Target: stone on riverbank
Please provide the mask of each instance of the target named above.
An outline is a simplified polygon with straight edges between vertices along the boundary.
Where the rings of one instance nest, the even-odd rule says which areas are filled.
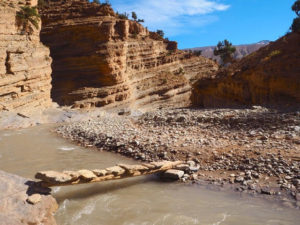
[[[33,182],[21,177],[1,171],[0,172],[0,225],[26,225],[37,224],[52,225],[56,225],[55,218],[54,220],[53,214],[56,210],[58,206],[55,200],[52,196],[48,195],[43,195],[37,194],[33,192]],[[30,202],[29,204],[28,199]]]
[[[163,178],[173,180],[178,180],[183,177],[184,173],[184,172],[180,170],[170,169],[171,170],[167,170],[165,173],[164,171]]]

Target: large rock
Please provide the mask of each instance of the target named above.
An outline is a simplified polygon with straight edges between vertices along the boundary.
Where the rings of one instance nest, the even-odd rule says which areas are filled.
[[[52,102],[50,97],[51,81],[51,61],[49,49],[47,48],[40,42],[39,35],[40,30],[33,27],[33,32],[29,34],[23,32],[21,27],[16,25],[16,15],[22,6],[36,4],[36,1],[32,0],[1,0],[0,5],[0,89],[0,111],[5,110],[23,112],[33,111],[33,109],[43,109],[50,106]]]
[[[140,24],[134,21],[119,18],[109,5],[90,3],[85,0],[67,0],[63,1],[49,0],[49,6],[41,9],[43,28],[41,32],[41,39],[45,45],[50,47],[53,60],[53,87],[52,94],[53,100],[62,105],[70,105],[81,108],[98,107],[106,106],[110,107],[122,105],[140,106],[168,104],[185,105],[189,104],[189,99],[191,92],[191,83],[201,77],[210,76],[219,67],[213,61],[202,57],[197,57],[189,53],[177,50],[177,43],[165,40],[155,33],[149,31]]]
[[[81,175],[82,174],[78,174],[78,176],[73,176],[69,173],[68,172],[64,173],[62,173],[54,171],[39,171],[35,176],[36,179],[40,179],[50,183],[58,183],[56,184],[64,183],[68,183],[78,179],[79,175]]]
[[[164,171],[163,178],[173,180],[178,180],[183,177],[184,173],[183,171],[174,169],[169,169],[171,170],[167,170],[165,173]]]
[[[289,106],[300,106],[300,33],[291,33],[268,45],[226,68],[220,71],[215,78],[210,78],[200,79],[194,86],[192,98],[194,105],[205,107],[212,107],[246,105]]]
[[[49,195],[41,195],[34,193],[32,185],[33,181],[29,181],[24,178],[1,171],[0,172],[0,225],[31,225],[35,224],[54,225],[56,224],[53,214],[56,210],[58,206],[54,198]]]

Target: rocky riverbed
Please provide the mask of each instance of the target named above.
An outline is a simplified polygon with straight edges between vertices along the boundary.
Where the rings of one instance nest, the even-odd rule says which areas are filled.
[[[100,150],[112,151],[139,160],[147,162],[166,160],[183,160],[188,162],[188,166],[181,169],[185,172],[181,177],[181,181],[206,182],[213,183],[219,186],[229,186],[238,191],[283,196],[289,195],[300,201],[300,115],[300,111],[286,112],[281,112],[260,107],[254,107],[250,109],[208,109],[204,110],[192,109],[164,109],[137,115],[124,111],[114,114],[102,114],[90,120],[63,125],[57,128],[57,132],[64,137],[88,147],[96,147]]]

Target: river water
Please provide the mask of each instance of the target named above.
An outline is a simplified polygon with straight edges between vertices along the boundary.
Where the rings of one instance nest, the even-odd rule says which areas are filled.
[[[53,193],[60,206],[55,217],[59,225],[191,225],[195,224],[204,225],[294,225],[299,224],[300,218],[299,210],[284,207],[275,202],[271,202],[260,198],[241,197],[236,193],[232,193],[212,191],[196,185],[188,185],[176,183],[162,183],[154,176],[149,176],[96,184],[68,187],[54,188]],[[9,172],[30,178],[39,170],[65,170],[105,168],[120,163],[133,163],[135,162],[116,154],[86,149],[70,143],[50,132],[51,126],[39,126],[32,128],[15,131],[0,131],[0,169]]]

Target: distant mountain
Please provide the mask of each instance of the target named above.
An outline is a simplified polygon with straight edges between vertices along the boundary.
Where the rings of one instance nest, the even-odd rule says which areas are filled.
[[[267,40],[264,40],[257,43],[252,44],[238,45],[234,47],[236,47],[236,51],[234,55],[235,60],[236,59],[240,59],[248,55],[264,46],[268,45],[271,42]],[[219,62],[220,62],[220,58],[215,56],[213,52],[215,48],[215,46],[208,46],[206,47],[199,47],[188,49],[187,50],[197,51],[200,50],[202,51],[202,56],[209,58],[215,59]]]

